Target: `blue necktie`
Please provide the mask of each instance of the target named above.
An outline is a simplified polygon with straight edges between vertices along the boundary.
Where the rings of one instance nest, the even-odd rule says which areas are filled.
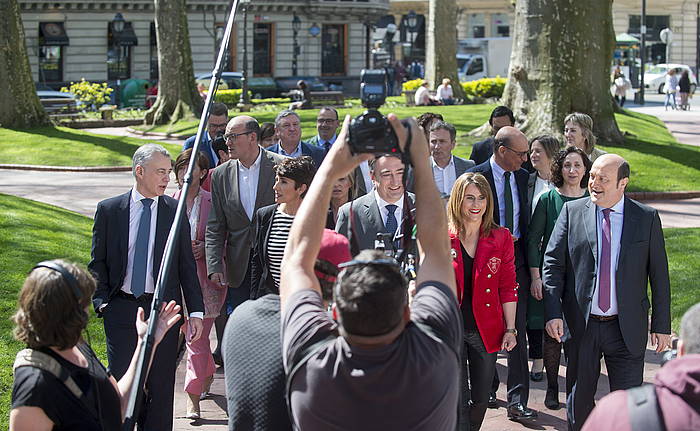
[[[135,247],[132,272],[131,287],[132,294],[137,298],[141,296],[145,291],[146,272],[148,261],[148,247],[150,235],[151,215],[151,205],[154,199],[145,198],[141,200],[143,208],[139,223]]]
[[[387,208],[388,214],[385,226],[387,232],[391,234],[392,240],[398,228],[398,223],[395,214],[396,209],[398,208],[397,205],[391,204],[385,206],[386,210]],[[391,243],[395,246],[397,244],[394,242]]]
[[[323,144],[323,146],[326,152],[328,152],[330,149],[332,145],[330,142],[331,141],[325,141]]]

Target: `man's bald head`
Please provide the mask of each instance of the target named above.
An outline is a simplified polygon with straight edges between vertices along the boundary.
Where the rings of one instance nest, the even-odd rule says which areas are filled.
[[[231,119],[226,128],[226,144],[229,150],[229,154],[232,159],[238,159],[246,166],[250,166],[255,160],[259,154],[258,143],[258,137],[260,134],[260,126],[255,118],[245,115],[240,115]]]
[[[494,139],[494,159],[499,166],[506,171],[517,171],[526,160],[529,148],[527,137],[517,128],[510,126],[505,126],[498,131]]]
[[[591,199],[594,203],[602,208],[611,208],[623,197],[626,186],[628,184],[630,172],[630,167],[626,160],[617,154],[604,154],[595,160],[591,169],[588,187]]]

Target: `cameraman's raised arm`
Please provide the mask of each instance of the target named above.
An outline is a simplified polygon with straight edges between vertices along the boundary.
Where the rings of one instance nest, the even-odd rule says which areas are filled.
[[[320,293],[320,287],[314,272],[314,264],[319,251],[332,191],[333,185],[337,178],[345,177],[351,172],[363,161],[372,158],[372,154],[352,155],[347,140],[350,117],[346,116],[341,131],[317,172],[299,209],[292,225],[285,250],[280,277],[280,292],[281,308],[284,313],[286,299],[296,291],[304,289],[314,289]]]
[[[418,286],[427,281],[434,281],[441,282],[448,286],[456,297],[456,285],[450,252],[450,248],[445,207],[436,186],[429,160],[429,148],[424,133],[412,119],[412,141],[409,149],[415,182],[417,238],[420,246],[420,267],[417,275],[416,284]],[[404,129],[395,117],[393,123],[395,130]]]

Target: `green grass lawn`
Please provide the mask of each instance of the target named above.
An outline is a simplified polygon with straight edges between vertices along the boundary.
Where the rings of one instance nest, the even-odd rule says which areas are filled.
[[[131,165],[132,155],[138,147],[150,142],[142,139],[127,137],[100,135],[63,127],[42,127],[24,130],[17,130],[0,128],[0,163],[60,166],[124,166]],[[177,156],[182,148],[178,145],[163,144],[173,157]]]
[[[7,429],[12,383],[12,365],[16,352],[24,347],[12,338],[11,332],[13,325],[9,319],[16,310],[17,294],[28,271],[39,261],[60,257],[84,265],[89,261],[92,219],[46,204],[0,194],[0,249],[4,251],[0,256],[0,350],[0,429]],[[677,332],[682,314],[694,303],[700,302],[700,291],[696,287],[700,282],[700,229],[665,229],[666,245],[668,252],[672,291],[672,328]],[[91,322],[88,330],[92,345],[100,358],[106,363],[106,356],[102,324],[92,313]]]

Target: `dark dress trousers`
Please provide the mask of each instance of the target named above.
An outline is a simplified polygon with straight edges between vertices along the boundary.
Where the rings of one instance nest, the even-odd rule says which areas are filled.
[[[88,267],[97,279],[97,288],[93,296],[93,304],[97,312],[102,304],[108,304],[98,315],[104,318],[107,352],[110,371],[119,380],[127,370],[136,347],[137,337],[135,325],[137,310],[140,305],[149,314],[151,295],[142,295],[139,299],[129,298],[121,291],[127,268],[131,191],[103,201],[97,205],[93,230],[91,260]],[[146,429],[172,429],[173,401],[179,323],[168,332],[156,350],[146,385],[147,394],[139,422]],[[168,284],[164,288],[163,297],[165,301],[174,300],[181,305],[183,293],[188,313],[205,311],[190,241],[190,230],[188,221],[183,217],[180,229],[176,238],[173,263],[170,269]],[[177,201],[169,196],[159,196],[153,256],[153,276],[155,286],[170,229],[175,217]]]
[[[617,320],[601,321],[591,318],[591,304],[596,285],[598,250],[596,205],[588,198],[565,203],[546,249],[543,270],[545,321],[564,318],[566,323],[565,340],[570,353],[567,369],[567,410],[570,426],[576,430],[580,429],[594,405],[594,397],[600,372],[600,357],[605,356],[611,391],[626,389],[642,384],[645,351],[648,337],[650,300],[647,295],[647,281],[652,293],[651,333],[670,334],[671,325],[670,308],[670,287],[667,258],[660,218],[656,210],[628,198],[624,198],[623,222],[615,280],[618,309]]]
[[[530,285],[530,277],[526,259],[526,240],[529,217],[529,206],[527,197],[529,173],[521,168],[514,173],[519,201],[519,223],[520,237],[514,244],[516,275],[516,280],[519,286],[518,302],[516,316],[517,346],[508,353],[508,377],[507,382],[509,406],[521,404],[526,408],[529,397],[529,373],[526,343],[527,291]],[[489,158],[485,161],[466,172],[479,172],[488,180],[494,199],[494,222],[502,226],[499,213],[499,209],[502,204],[498,199],[492,170]]]

